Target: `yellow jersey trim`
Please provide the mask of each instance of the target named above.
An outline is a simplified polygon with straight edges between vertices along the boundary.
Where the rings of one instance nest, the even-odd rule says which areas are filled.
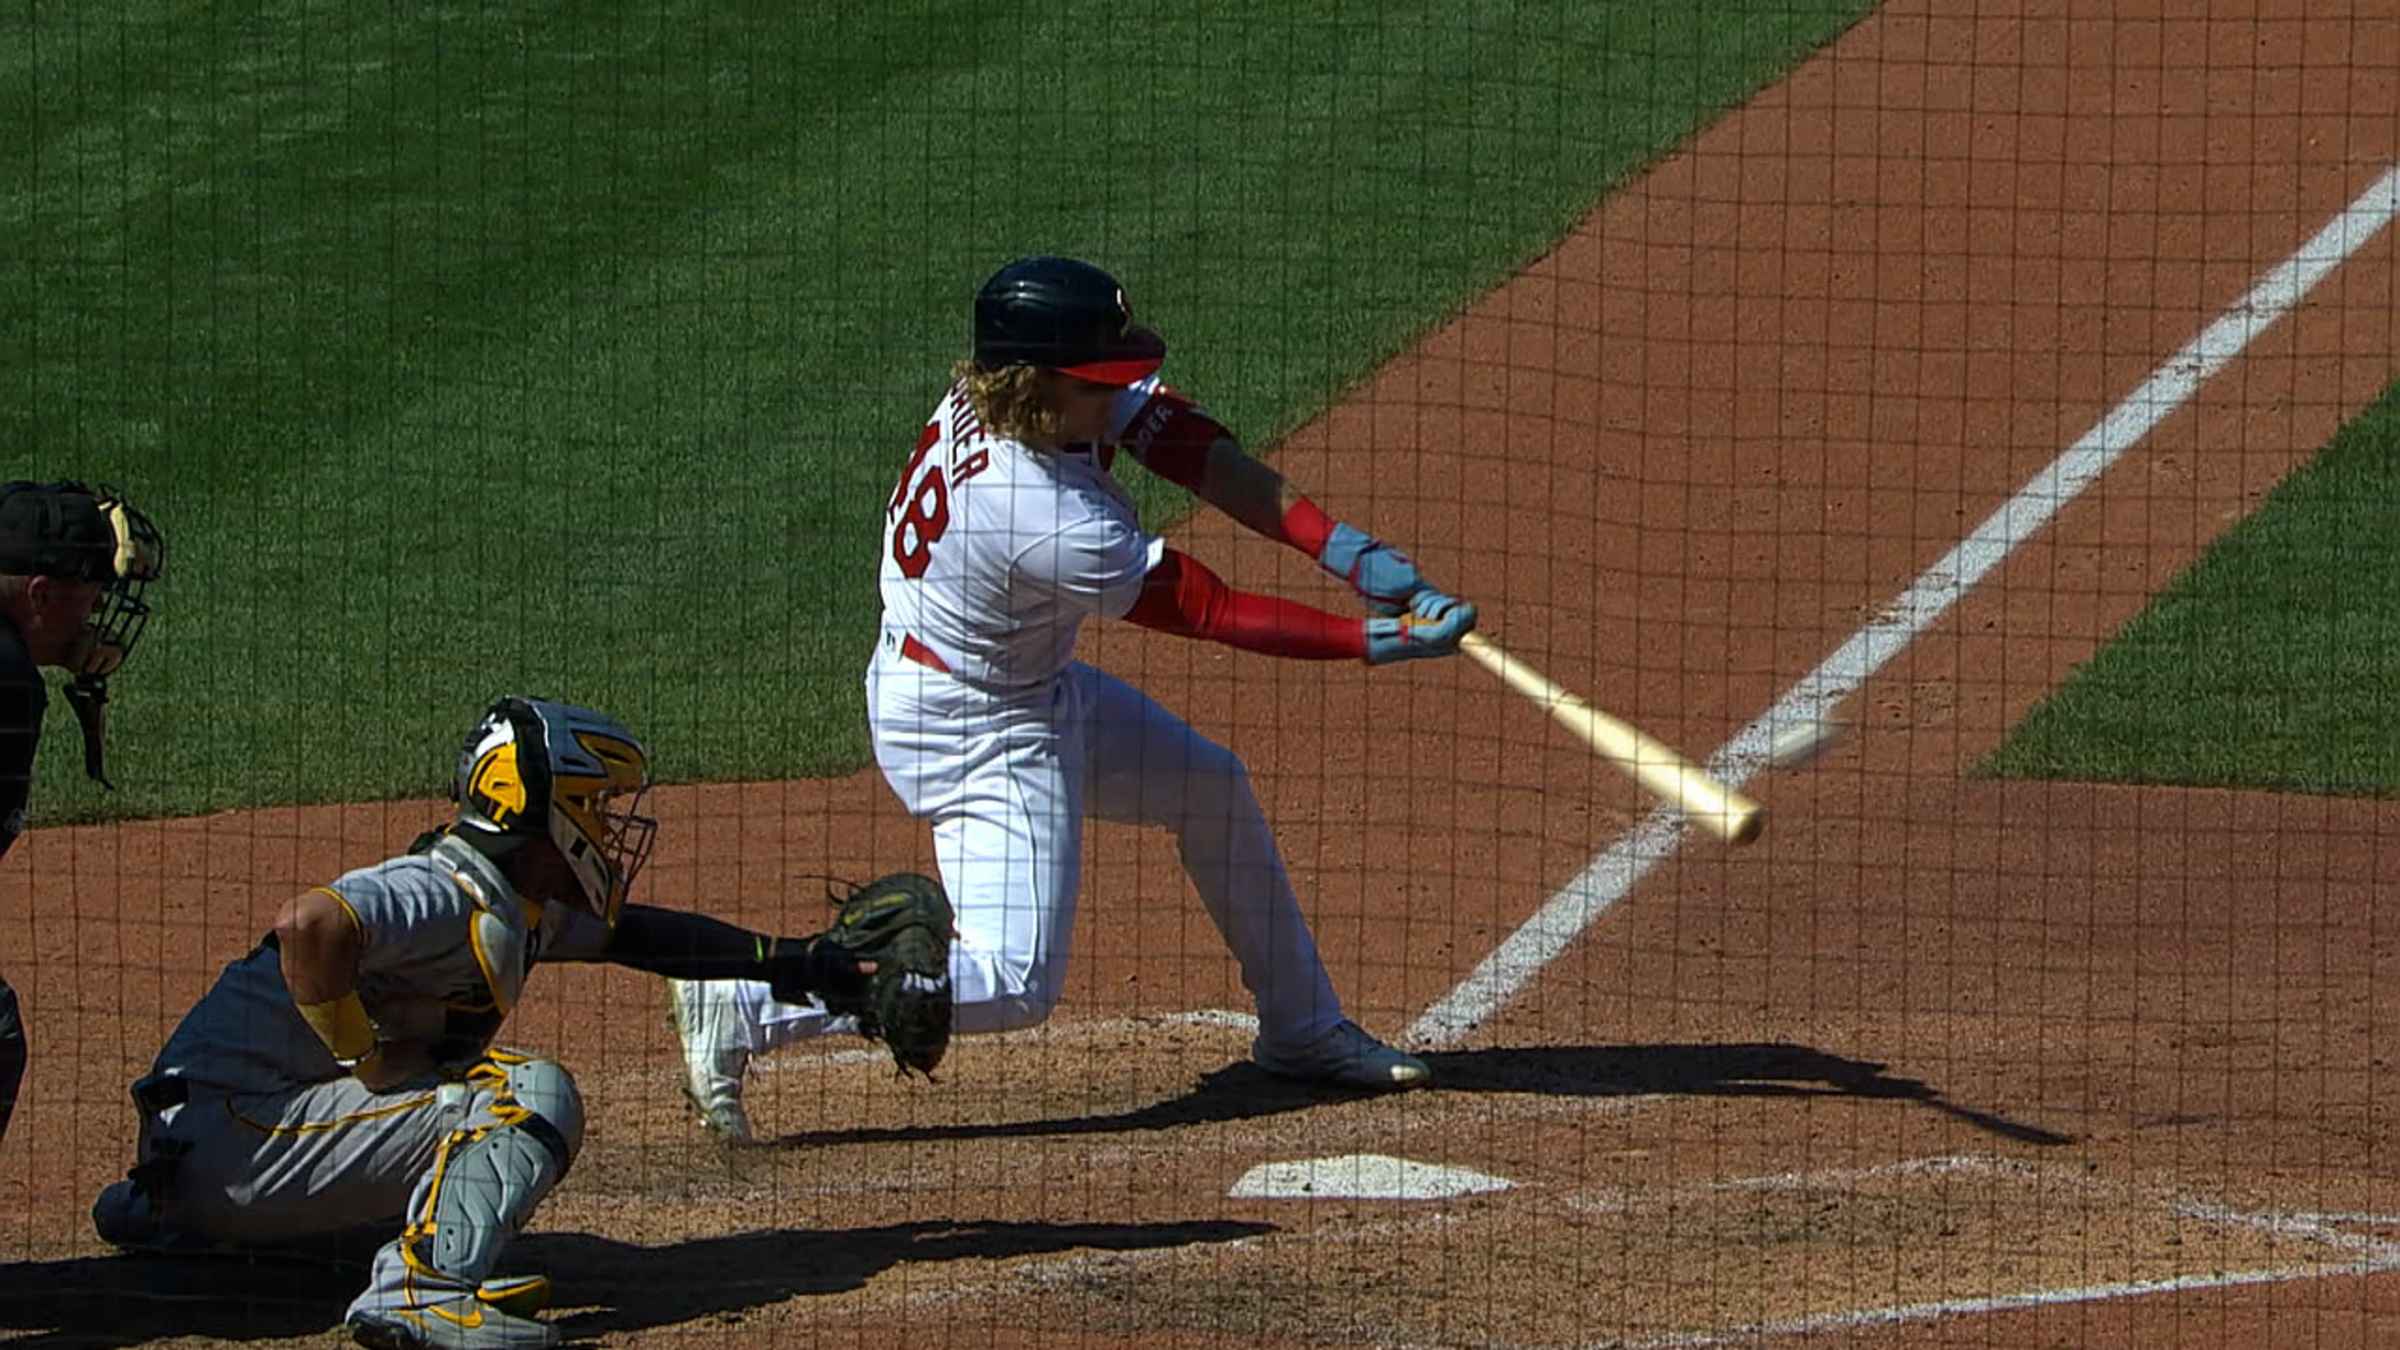
[[[313,888],[314,892],[323,894],[335,901],[350,924],[354,933],[363,940],[365,936],[364,926],[355,909],[347,899],[330,886],[321,885]]]
[[[492,1006],[504,1017],[513,1010],[513,1002],[503,992],[503,987],[497,976],[481,935],[481,921],[490,911],[479,910],[469,921],[470,946],[492,996]]]

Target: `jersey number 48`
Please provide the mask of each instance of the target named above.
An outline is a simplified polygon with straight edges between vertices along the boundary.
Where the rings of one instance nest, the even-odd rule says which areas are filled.
[[[926,463],[930,450],[943,439],[939,421],[926,424],[887,505],[887,519],[891,524],[889,552],[903,574],[912,580],[921,578],[931,565],[931,549],[947,531],[950,522],[949,499],[951,485],[964,482],[990,465],[989,450],[979,450],[953,464]]]

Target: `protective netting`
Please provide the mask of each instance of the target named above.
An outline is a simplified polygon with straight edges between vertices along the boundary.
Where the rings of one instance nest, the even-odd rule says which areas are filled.
[[[2392,1337],[2400,1207],[2389,1149],[2400,949],[2375,908],[2398,851],[2400,14],[2365,0],[2070,5],[2038,0],[1402,4],[282,4],[17,4],[0,24],[0,478],[114,483],[173,544],[141,650],[111,681],[109,793],[89,781],[56,671],[38,724],[8,644],[44,663],[76,620],[54,579],[0,578],[0,777],[38,739],[25,832],[0,861],[0,956],[31,1054],[0,1156],[0,1342],[324,1344],[450,1129],[515,1129],[521,1188],[570,1151],[563,1126],[425,1080],[339,1117],[206,1075],[290,1029],[274,988],[205,1055],[161,1054],[189,1008],[313,894],[444,823],[460,736],[504,693],[568,700],[623,722],[648,751],[658,846],[631,899],[781,936],[823,928],[829,889],[903,869],[940,875],[958,909],[959,1034],[928,1084],[814,1009],[585,960],[572,942],[358,904],[333,964],[399,1039],[398,998],[572,1072],[581,1150],[497,1267],[552,1280],[549,1326],[607,1344],[1922,1344],[2371,1345]],[[1033,384],[1151,459],[1001,441],[952,387],[978,285],[1013,258],[1087,259],[1168,344],[1162,378],[1239,442],[1211,449],[1150,386]],[[1485,651],[1381,664],[1278,658],[1299,645],[1369,651],[1358,571],[1317,557],[1336,522],[1405,555],[1416,580],[1474,606]],[[141,1162],[133,1087],[215,1126],[157,1193],[170,1252],[121,1256],[94,1231],[93,1203]],[[1756,840],[1729,844],[1626,769],[1627,731],[1766,812]],[[485,1345],[527,1302],[434,1330]]]

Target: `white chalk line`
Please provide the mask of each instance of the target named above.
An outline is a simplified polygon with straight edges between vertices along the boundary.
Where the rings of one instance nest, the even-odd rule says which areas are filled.
[[[2326,1211],[2322,1212],[2297,1212],[2294,1217],[2325,1224],[2353,1224],[2382,1227],[2400,1227],[2400,1213],[2356,1211]]]
[[[2395,1217],[2383,1214],[2242,1209],[2184,1193],[2172,1196],[2162,1206],[2169,1215],[2227,1227],[2248,1228],[2359,1254],[2354,1259],[2180,1275],[1930,1300],[1878,1307],[1848,1309],[1755,1322],[1731,1328],[1684,1331],[1633,1339],[1618,1338],[1595,1343],[1595,1350],[1684,1350],[1785,1337],[1810,1336],[1903,1324],[2158,1295],[2400,1271],[2400,1242],[2342,1230],[2336,1222],[2383,1223]],[[1977,1154],[1858,1169],[1861,1176],[1908,1171],[2006,1171],[2025,1176],[2039,1175],[2095,1190],[2122,1190],[2129,1201],[2135,1190],[2128,1184],[2081,1176],[2068,1169],[2046,1169]]]
[[[1962,1297],[1761,1322],[1721,1331],[1678,1333],[1650,1338],[1597,1342],[1606,1350],[1688,1350],[1779,1337],[1814,1335],[1944,1319],[2147,1296],[2386,1272],[2400,1269],[2400,1256],[2385,1256],[2332,1265],[2277,1267],[2056,1288],[1989,1296]]]
[[[1709,772],[1737,789],[1758,771],[1775,736],[1791,726],[1813,724],[1940,619],[1963,596],[2167,418],[2343,262],[2377,236],[2400,211],[2400,166],[2393,167],[2227,309],[1833,653],[1707,760]],[[1679,811],[1661,806],[1595,859],[1482,961],[1455,989],[1426,1010],[1406,1032],[1407,1043],[1433,1048],[1454,1044],[1502,1008],[1603,914],[1616,905],[1659,863],[1678,851],[1687,823]]]
[[[1638,1190],[1598,1189],[1570,1192],[1563,1197],[1566,1206],[1588,1214],[1636,1214],[1713,1195],[1740,1192],[1768,1192],[1838,1188],[1886,1178],[1949,1175],[2002,1175],[2032,1180],[2044,1171],[2033,1165],[1997,1156],[1966,1154],[1917,1158],[1850,1168],[1825,1169],[1813,1172],[1790,1171],[1749,1177],[1721,1178],[1669,1187]]]
[[[2334,1227],[2324,1216],[2310,1213],[2273,1211],[2257,1212],[2243,1211],[2220,1204],[2185,1198],[2177,1200],[2170,1208],[2173,1214],[2223,1226],[2252,1228],[2279,1236],[2294,1236],[2343,1248],[2364,1251],[2377,1258],[2400,1255],[2400,1243]]]

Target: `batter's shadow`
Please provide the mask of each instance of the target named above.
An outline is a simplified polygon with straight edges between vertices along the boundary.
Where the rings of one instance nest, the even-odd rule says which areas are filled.
[[[1123,1252],[1242,1240],[1279,1231],[1271,1223],[1207,1220],[1157,1223],[924,1222],[824,1231],[751,1231],[649,1247],[582,1232],[528,1232],[510,1246],[503,1269],[547,1274],[556,1292],[550,1320],[568,1340],[678,1326],[701,1318],[732,1326],[752,1311],[797,1297],[848,1292],[897,1264],[1034,1256],[1080,1250]],[[366,1282],[369,1262],[388,1227],[323,1242],[309,1254],[270,1252],[184,1256],[112,1255],[0,1266],[0,1331],[33,1333],[7,1342],[11,1350],[115,1350],[179,1337],[241,1342],[337,1334],[349,1301]]]
[[[1426,1054],[1441,1090],[1608,1096],[1657,1095],[1882,1099],[1917,1103],[1994,1135],[2020,1143],[2049,1147],[2071,1144],[2072,1136],[1951,1101],[1923,1080],[1889,1074],[1885,1063],[1851,1058],[1801,1045],[1770,1042],[1754,1043],[1508,1048]]]
[[[1422,1057],[1435,1072],[1434,1092],[1526,1093],[1559,1096],[1618,1097],[1644,1095],[1885,1099],[1919,1104],[2016,1143],[2053,1147],[2074,1142],[2068,1135],[1956,1103],[1922,1080],[1888,1074],[1886,1065],[1787,1043],[1686,1044],[1513,1047],[1425,1053]],[[766,1145],[780,1148],[1133,1132],[1248,1120],[1374,1095],[1282,1080],[1244,1061],[1203,1074],[1188,1094],[1115,1113],[1005,1122],[807,1131],[783,1136]]]

